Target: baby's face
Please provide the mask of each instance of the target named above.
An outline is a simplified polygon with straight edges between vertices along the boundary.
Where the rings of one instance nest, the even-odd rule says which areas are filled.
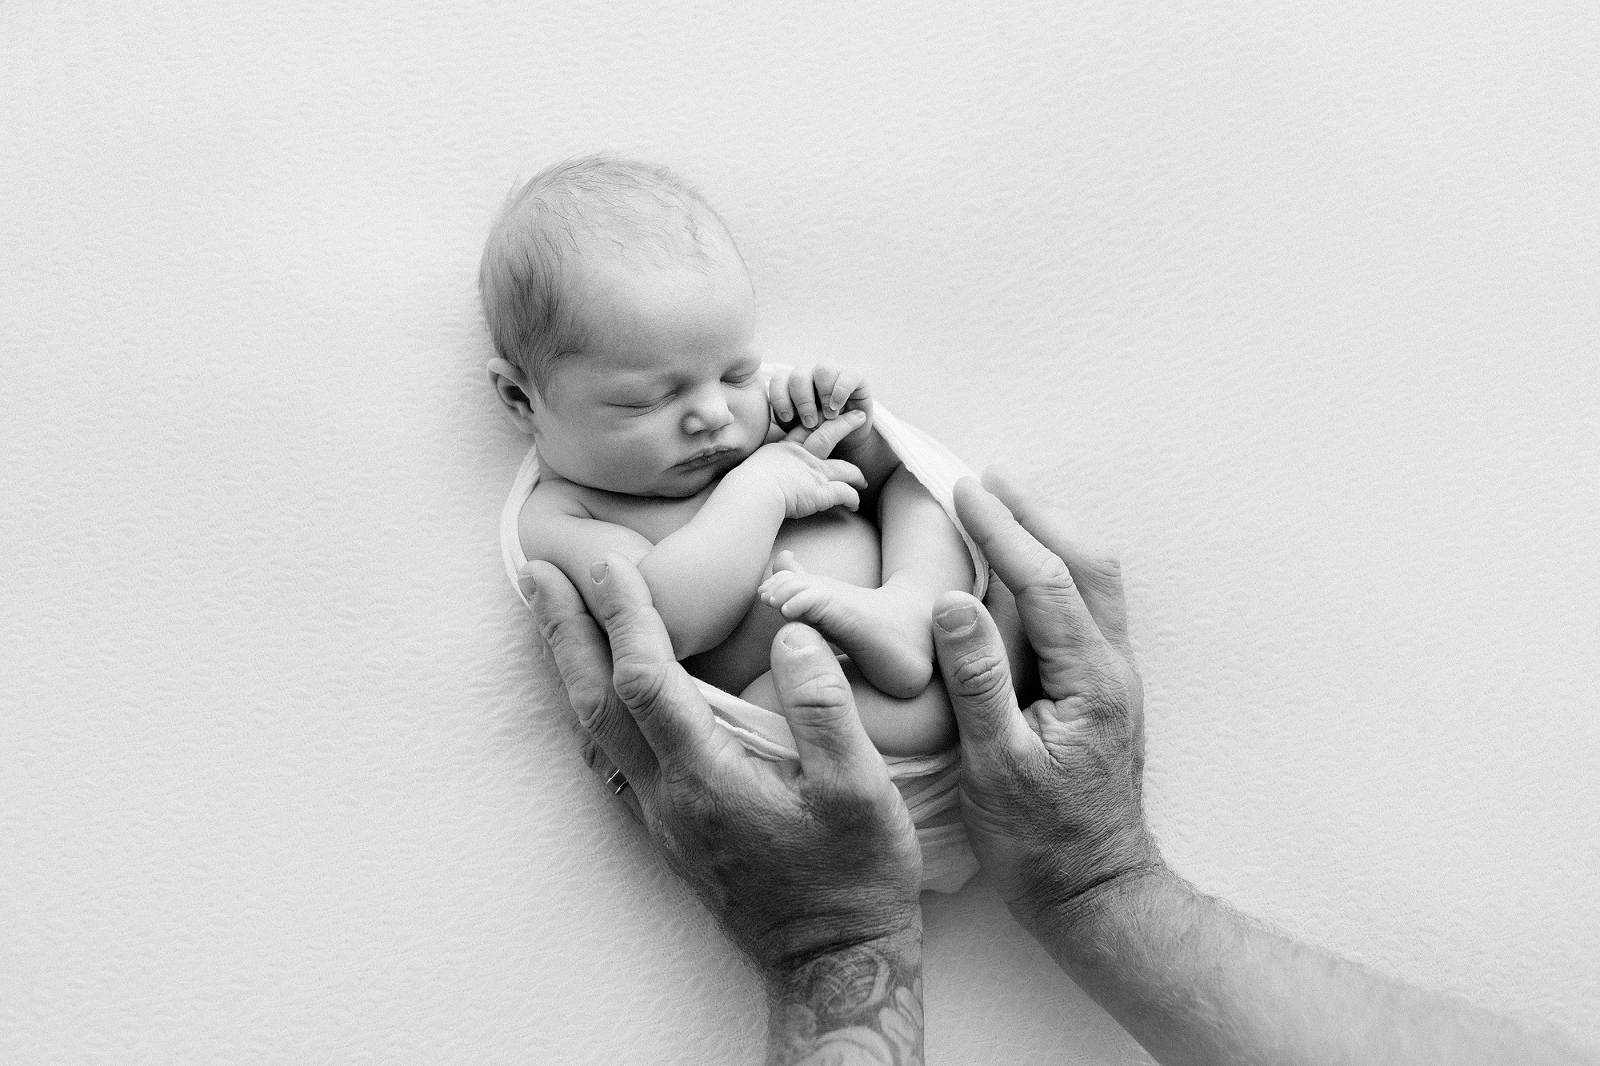
[[[582,351],[558,359],[547,385],[547,398],[532,397],[536,443],[543,462],[568,481],[633,496],[686,497],[697,493],[763,445],[769,424],[769,404],[759,374],[761,359],[754,346],[754,297],[743,265],[718,259],[709,272],[674,266],[642,266],[605,262],[586,266],[573,291],[588,341]]]

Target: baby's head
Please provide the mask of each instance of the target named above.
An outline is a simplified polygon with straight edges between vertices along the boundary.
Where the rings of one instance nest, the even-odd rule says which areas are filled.
[[[497,393],[520,427],[534,436],[543,463],[575,483],[634,496],[692,496],[763,444],[770,418],[754,341],[754,298],[748,273],[726,225],[702,197],[666,168],[603,156],[569,160],[540,172],[512,195],[490,232],[480,270],[480,290],[496,353],[488,368]]]

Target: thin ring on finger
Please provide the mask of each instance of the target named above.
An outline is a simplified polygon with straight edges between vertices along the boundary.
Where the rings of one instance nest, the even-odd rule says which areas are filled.
[[[619,769],[615,769],[605,779],[605,783],[612,791],[613,796],[620,796],[624,790],[630,787],[630,783]]]

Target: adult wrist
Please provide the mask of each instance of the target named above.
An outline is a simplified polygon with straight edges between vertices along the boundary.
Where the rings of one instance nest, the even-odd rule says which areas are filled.
[[[827,1055],[835,1053],[840,1061],[865,1061],[906,1064],[923,1062],[922,931],[920,911],[906,927],[868,940],[836,944],[767,968],[764,974],[769,1010],[769,1064],[808,1061],[835,1061]]]
[[[1122,854],[1091,864],[1064,862],[1046,866],[1033,885],[1010,902],[1010,908],[1019,923],[1047,944],[1073,938],[1081,927],[1097,920],[1105,910],[1117,907],[1119,901],[1142,886],[1169,874],[1166,864],[1153,840],[1141,829],[1138,840],[1119,850]]]
[[[1095,964],[1099,953],[1111,939],[1107,934],[1134,921],[1152,897],[1186,884],[1156,853],[1148,859],[1125,867],[1068,893],[1064,893],[1039,903],[1028,918],[1018,915],[1019,921],[1044,945],[1062,966],[1070,970]]]

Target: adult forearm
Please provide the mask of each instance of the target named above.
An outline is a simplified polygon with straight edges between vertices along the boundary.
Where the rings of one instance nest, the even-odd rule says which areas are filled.
[[[1292,1066],[1336,1063],[1477,1066],[1593,1063],[1593,1059],[1554,1033],[1536,1033],[1455,998],[1408,987],[1350,961],[1292,941],[1199,892],[1170,871],[1160,870],[1116,879],[1040,918],[1035,932],[1065,970],[1164,1065]]]
[[[769,1012],[768,1066],[815,1062],[853,1066],[920,1066],[923,1062],[923,1034],[921,929],[919,920],[914,928],[892,936],[834,950],[799,962],[767,977]]]
[[[752,604],[786,511],[780,495],[758,491],[758,486],[744,483],[737,469],[724,478],[691,521],[656,544],[638,565],[650,588],[654,605],[670,633],[676,655],[681,658],[716,647],[733,631]]]

